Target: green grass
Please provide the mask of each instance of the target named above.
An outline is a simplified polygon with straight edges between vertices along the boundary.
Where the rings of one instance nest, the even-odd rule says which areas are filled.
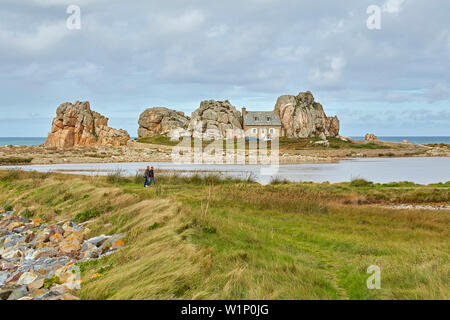
[[[295,138],[297,139],[282,137],[280,139],[280,148],[285,149],[305,150],[306,149],[366,149],[370,150],[377,149],[393,149],[393,147],[377,143],[371,142],[360,142],[344,141],[338,138],[330,137],[327,138],[330,144],[328,148],[320,145],[315,144],[315,142],[322,140],[317,137],[301,138]]]
[[[10,157],[6,158],[0,158],[0,165],[8,165],[25,164],[29,164],[33,159],[34,158],[29,158],[13,157]]]
[[[329,148],[313,143],[322,140],[318,137],[300,138],[294,138],[280,137],[279,143],[280,149],[293,149],[297,150],[312,149],[365,149],[369,150],[384,149],[398,149],[402,146],[394,147],[372,142],[360,142],[344,141],[338,138],[330,137],[327,138],[330,144]],[[171,141],[169,137],[165,136],[157,136],[153,137],[149,137],[136,140],[141,143],[169,146],[175,146],[180,143],[177,141]],[[202,141],[202,146],[205,147],[209,145],[212,141]],[[234,142],[234,149],[239,148],[236,139]],[[245,141],[245,148],[249,149],[249,142]],[[271,148],[271,142],[267,141],[267,148]],[[226,147],[226,140],[223,143],[224,150]],[[193,147],[194,141],[192,138],[191,144]],[[391,156],[388,152],[387,156]]]
[[[19,172],[12,181],[9,172],[0,172],[0,203],[8,198],[13,207],[25,207],[48,220],[55,219],[55,208],[63,215],[74,218],[78,215],[88,218],[95,216],[89,227],[88,237],[103,234],[126,233],[126,248],[100,260],[80,264],[83,281],[81,292],[76,292],[84,299],[449,299],[449,245],[450,213],[446,211],[406,210],[393,210],[373,205],[395,203],[449,203],[450,182],[426,186],[405,182],[379,184],[359,179],[348,183],[328,184],[279,182],[265,186],[242,180],[221,179],[217,176],[184,178],[179,176],[157,176],[159,188],[144,188],[132,178],[122,177],[114,184],[106,177],[86,177],[55,174],[44,176]],[[377,264],[381,269],[381,290],[367,290],[367,267]],[[94,273],[101,273],[100,277],[93,278]]]
[[[149,137],[138,139],[137,142],[144,143],[160,145],[171,146],[175,146],[180,142],[176,141],[171,141],[169,137],[165,136],[156,136],[154,137]]]

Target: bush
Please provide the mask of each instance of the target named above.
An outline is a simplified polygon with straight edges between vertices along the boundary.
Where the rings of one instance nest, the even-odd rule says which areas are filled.
[[[89,209],[77,214],[74,219],[75,222],[79,223],[87,221],[100,215],[101,213],[99,210],[95,209]]]
[[[144,178],[143,174],[142,174],[138,171],[137,171],[133,179],[133,183],[138,184],[142,184],[144,182]]]
[[[373,186],[373,182],[368,181],[364,179],[353,179],[350,184],[351,186],[356,187],[369,187]]]
[[[47,279],[45,279],[44,284],[45,285],[43,285],[45,289],[49,289],[55,284],[62,284],[62,283],[59,277],[55,275],[53,275],[53,276]]]
[[[274,179],[273,177],[270,183],[271,185],[275,185],[288,184],[290,183],[290,181],[286,179],[280,179],[279,177],[275,177]]]
[[[119,169],[113,171],[109,173],[108,172],[107,179],[110,183],[117,184],[123,180],[123,170]]]
[[[27,209],[24,209],[20,214],[20,216],[30,219],[34,216],[34,212],[31,211]]]
[[[16,180],[20,178],[20,171],[18,170],[10,170],[5,172],[7,173],[3,175],[2,175],[0,179],[0,181],[6,182],[10,182]]]

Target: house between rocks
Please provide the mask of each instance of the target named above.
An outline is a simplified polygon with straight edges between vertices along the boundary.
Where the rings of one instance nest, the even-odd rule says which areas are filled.
[[[280,137],[285,135],[284,129],[283,129],[280,117],[273,111],[247,111],[244,106],[242,109],[242,123],[243,129],[245,133],[245,137],[257,138],[261,139],[270,138]]]

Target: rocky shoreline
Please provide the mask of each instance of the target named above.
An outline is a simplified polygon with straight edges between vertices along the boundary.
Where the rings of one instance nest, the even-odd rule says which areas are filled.
[[[125,146],[116,146],[80,147],[68,149],[60,149],[42,146],[6,146],[0,147],[0,166],[11,165],[44,164],[85,163],[106,163],[129,162],[171,162],[172,146],[141,143],[132,140]],[[309,149],[292,149],[280,148],[279,160],[281,164],[322,163],[330,163],[342,160],[358,158],[393,157],[450,157],[450,152],[449,148],[432,147],[410,144],[403,144],[384,142],[385,149],[335,149],[331,148]],[[403,148],[398,148],[399,144]]]
[[[4,212],[0,214],[0,300],[79,300],[74,291],[80,289],[81,281],[78,263],[100,258],[112,254],[124,246],[124,234],[109,236],[103,235],[85,240],[85,234],[89,231],[85,224],[78,224],[72,221],[66,220],[53,224],[47,224],[41,219],[31,219],[16,214],[12,211]]]

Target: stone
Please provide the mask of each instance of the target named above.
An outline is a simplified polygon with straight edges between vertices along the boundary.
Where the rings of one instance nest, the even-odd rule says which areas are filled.
[[[27,285],[31,283],[37,279],[39,277],[35,274],[30,272],[24,272],[20,277],[18,280],[16,284],[19,285]]]
[[[10,273],[7,271],[0,271],[0,288],[2,287],[6,280],[10,277]]]
[[[280,96],[277,100],[275,107],[274,112],[278,114],[280,118],[287,137],[292,138],[302,138],[318,136],[322,133],[327,137],[335,137],[339,135],[339,128],[340,126],[338,117],[327,117],[321,104],[315,101],[311,92],[300,92],[297,96],[287,95]]]
[[[375,134],[371,133],[367,133],[365,136],[365,141],[371,142],[375,142],[379,141],[378,137]]]
[[[13,291],[13,289],[0,289],[0,300],[7,300],[12,293]]]
[[[185,116],[184,113],[174,110],[169,109],[164,107],[157,107],[155,108],[150,108],[141,113],[138,122],[139,126],[138,133],[138,138],[143,138],[169,134],[173,129],[182,129],[188,125],[189,121],[189,117]]]
[[[53,225],[49,227],[49,235],[50,237],[57,234],[62,235],[60,236],[64,235],[65,231],[62,226],[57,225]]]
[[[323,146],[328,147],[329,147],[330,144],[328,140],[323,140],[319,141],[316,141],[314,144]]]
[[[45,280],[42,276],[41,278],[37,278],[33,281],[28,284],[28,290],[31,292],[41,289],[43,287]]]
[[[124,245],[124,241],[121,239],[123,239],[125,235],[123,234],[116,234],[118,235],[114,235],[109,239],[102,244],[100,248],[102,252],[102,254],[106,253],[108,251],[116,250],[122,248]]]
[[[209,100],[200,102],[200,107],[193,112],[191,118],[188,128],[194,138],[200,138],[206,140],[213,140],[226,139],[234,137],[240,138],[244,136],[242,125],[242,117],[240,112],[228,100],[222,101]]]
[[[119,130],[108,127],[108,118],[96,112],[91,110],[89,102],[80,102],[78,101],[74,104],[67,102],[62,104],[57,108],[56,115],[52,123],[52,128],[45,143],[45,147],[70,148],[82,146],[91,146],[110,145],[117,146],[126,145],[130,138],[129,134],[124,130]]]
[[[58,252],[55,248],[47,247],[43,247],[45,248],[39,248],[32,251],[28,253],[25,257],[25,259],[33,260],[37,260],[42,258],[55,257],[57,256]]]
[[[11,271],[16,269],[17,267],[17,265],[10,262],[4,260],[0,260],[0,271]]]
[[[94,237],[89,239],[84,242],[84,244],[92,244],[96,246],[97,247],[101,246],[101,244],[112,237],[110,236],[108,236],[102,235],[100,236]]]
[[[72,256],[76,256],[79,252],[81,248],[82,242],[83,244],[83,233],[81,232],[73,232],[64,238],[64,239],[59,245],[59,250],[61,253],[66,254]]]
[[[17,300],[28,295],[28,290],[26,285],[22,285],[22,286],[18,288],[13,290],[11,294],[9,295],[8,300]]]

